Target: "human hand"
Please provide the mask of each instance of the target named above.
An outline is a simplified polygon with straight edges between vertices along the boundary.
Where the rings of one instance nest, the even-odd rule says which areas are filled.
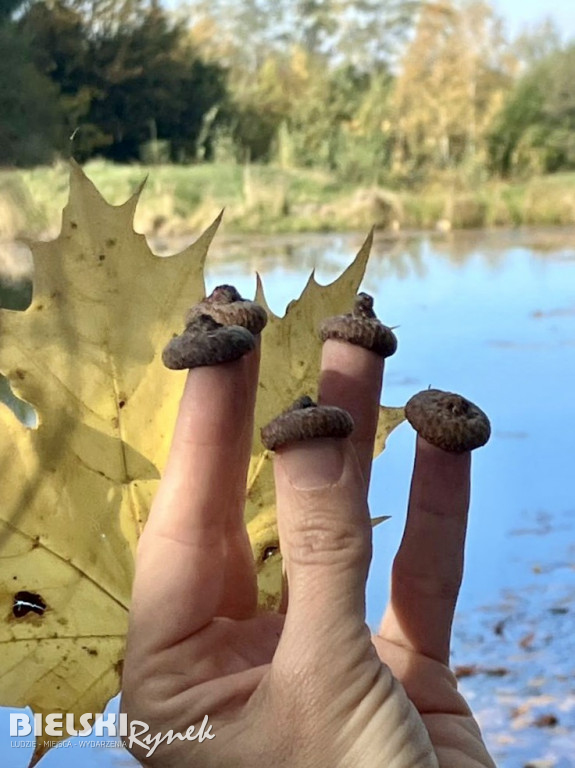
[[[187,378],[168,463],[146,527],[139,544],[123,681],[122,712],[149,725],[151,734],[183,733],[209,716],[213,740],[162,743],[150,758],[138,744],[130,750],[142,763],[159,768],[284,768],[389,768],[493,768],[478,727],[448,667],[451,625],[461,578],[469,494],[470,454],[449,454],[418,438],[406,530],[393,566],[391,598],[379,632],[372,638],[365,622],[365,585],[371,557],[371,534],[367,495],[383,370],[382,358],[357,346],[330,340],[324,344],[319,401],[349,410],[356,424],[351,438],[311,440],[286,446],[277,452],[274,462],[279,532],[289,590],[285,613],[259,613],[253,559],[243,520],[246,477],[250,455],[259,361],[258,349],[235,362],[191,371]]]

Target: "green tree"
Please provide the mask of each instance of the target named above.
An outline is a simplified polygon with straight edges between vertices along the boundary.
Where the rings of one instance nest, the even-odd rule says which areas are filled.
[[[0,84],[0,165],[27,165],[50,161],[62,140],[60,116],[55,102],[56,90],[50,80],[38,72],[33,63],[31,53],[26,41],[19,33],[18,27],[11,19],[12,14],[22,4],[16,0],[2,0],[0,7]]]
[[[91,50],[87,27],[78,12],[68,7],[64,3],[56,1],[50,5],[42,2],[33,3],[19,21],[19,31],[26,38],[36,70],[52,82],[52,94],[66,128],[67,137],[74,136],[73,143],[67,142],[66,149],[67,154],[73,149],[79,159],[85,159],[92,151],[108,144],[110,140],[88,117],[97,88],[90,71]]]
[[[515,173],[523,174],[553,172],[559,169],[575,169],[575,82],[573,75],[575,68],[575,45],[571,45],[564,50],[555,52],[532,67],[519,81],[505,104],[493,126],[490,138],[491,161],[493,169],[504,175]]]
[[[276,0],[198,0],[192,2],[191,33],[193,41],[210,60],[224,61],[229,72],[230,116],[239,157],[255,160],[268,160],[278,155],[297,164],[350,169],[370,164],[358,163],[366,138],[363,125],[358,131],[357,115],[372,78],[389,69],[385,62],[390,58],[390,49],[412,22],[419,3],[408,0]],[[379,128],[369,137],[378,150],[389,142]]]
[[[0,0],[0,22],[2,22],[11,19],[12,15],[22,6],[25,0]]]
[[[395,134],[393,120],[393,95],[394,79],[389,69],[382,65],[370,75],[365,91],[357,93],[359,101],[351,118],[343,123],[341,144],[337,156],[337,171],[347,181],[356,182],[389,183],[392,171],[391,167],[395,142]]]
[[[182,25],[172,21],[155,0],[138,4],[140,14],[135,16],[132,7],[125,3],[117,8],[99,2],[74,8],[59,0],[50,6],[40,3],[33,5],[21,21],[21,28],[31,42],[36,66],[58,86],[60,108],[65,116],[69,133],[74,136],[73,153],[81,160],[97,153],[114,160],[123,161],[138,159],[141,145],[153,136],[170,142],[172,159],[194,158],[205,115],[226,100],[225,76],[219,65],[203,63],[190,45]],[[101,26],[93,20],[101,4],[105,12]],[[209,145],[210,136],[202,138]]]

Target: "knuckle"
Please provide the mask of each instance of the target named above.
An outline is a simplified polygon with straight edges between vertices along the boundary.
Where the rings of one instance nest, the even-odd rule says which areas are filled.
[[[328,509],[321,509],[303,515],[290,523],[286,543],[290,561],[297,564],[315,565],[344,563],[348,565],[354,563],[361,564],[369,557],[371,550],[370,530],[365,531],[354,522],[343,520]]]

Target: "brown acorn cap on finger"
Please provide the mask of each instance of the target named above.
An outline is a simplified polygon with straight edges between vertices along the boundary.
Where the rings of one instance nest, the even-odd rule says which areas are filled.
[[[185,319],[185,329],[180,335],[173,337],[163,350],[162,359],[165,366],[173,370],[189,369],[235,361],[256,347],[256,335],[260,333],[267,323],[267,314],[261,306],[254,302],[243,299],[235,287],[230,285],[220,285],[211,294],[189,310]]]
[[[335,406],[319,406],[308,396],[301,397],[288,409],[262,428],[261,433],[262,442],[267,450],[274,451],[283,446],[292,443],[315,438],[343,438],[348,436],[352,433],[354,426],[352,418],[348,412]]]
[[[266,311],[257,303],[249,300],[243,299],[235,287],[230,285],[220,285],[215,288],[211,294],[189,310],[185,319],[186,326],[201,315],[208,315],[222,325],[232,325],[244,327],[254,335],[259,334],[266,325],[268,320]]]
[[[213,365],[237,360],[247,353],[254,349],[256,345],[255,338],[246,328],[239,326],[228,326],[218,323],[210,315],[200,315],[187,325],[185,331],[171,340],[164,349],[162,355],[162,361],[167,368],[174,370],[180,370]]]
[[[373,308],[373,298],[365,293],[359,293],[355,300],[354,307],[351,313],[328,318],[320,325],[320,337],[323,343],[330,338],[360,346],[385,358],[394,354],[397,348],[397,339],[392,329],[382,324],[377,318]]]
[[[421,437],[431,444],[448,452],[461,453],[473,450],[486,444],[491,434],[491,427],[488,417],[478,406],[460,395],[435,389],[427,389],[413,396],[406,405],[405,412],[408,421]]]

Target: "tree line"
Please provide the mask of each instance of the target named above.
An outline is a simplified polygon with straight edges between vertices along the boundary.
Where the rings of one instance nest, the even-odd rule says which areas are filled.
[[[416,184],[448,169],[478,179],[488,174],[523,175],[575,168],[575,44],[565,44],[550,22],[510,43],[492,6],[485,0],[194,0],[172,11],[154,0],[0,0],[0,164],[30,166],[72,155],[81,161],[97,156],[118,162],[272,162],[288,168],[305,166],[328,170],[351,182]]]

